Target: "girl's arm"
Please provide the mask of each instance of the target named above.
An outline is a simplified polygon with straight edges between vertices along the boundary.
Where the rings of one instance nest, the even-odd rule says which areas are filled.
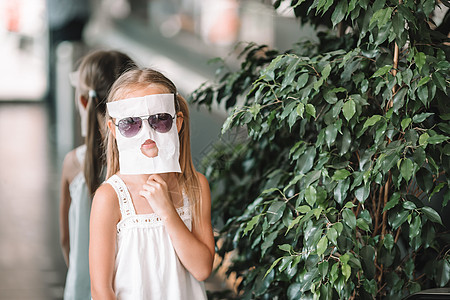
[[[94,197],[91,210],[90,221],[89,261],[91,285],[91,293],[94,300],[100,299],[101,300],[116,299],[113,287],[114,266],[115,262],[116,234],[116,226],[120,219],[120,211],[117,196],[112,186],[108,184],[103,184],[97,190]]]
[[[69,169],[70,165],[69,161],[71,160],[70,154],[68,154],[65,159],[63,165],[61,176],[60,193],[59,216],[60,243],[64,259],[68,268],[69,265],[69,257],[70,245],[68,217],[71,200],[69,189],[69,184],[68,173],[70,173]]]
[[[159,175],[151,175],[141,194],[147,199],[155,212],[164,220],[166,228],[170,237],[175,250],[180,260],[184,266],[197,280],[202,281],[208,278],[212,270],[215,250],[215,246],[211,222],[211,202],[209,185],[207,179],[202,174],[198,173],[199,181],[201,189],[201,197],[200,201],[201,209],[201,218],[198,226],[194,225],[191,233],[179,216],[172,204],[168,205],[166,201],[170,199],[168,195],[166,184]]]

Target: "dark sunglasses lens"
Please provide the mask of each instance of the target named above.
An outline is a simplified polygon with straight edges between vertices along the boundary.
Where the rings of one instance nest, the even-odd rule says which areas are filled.
[[[132,137],[136,135],[140,130],[142,126],[142,122],[141,118],[137,117],[128,117],[130,118],[121,119],[118,123],[118,128],[121,134],[125,137]]]
[[[153,115],[148,118],[148,121],[151,127],[156,131],[160,133],[165,133],[169,131],[170,130],[172,126],[173,120],[171,115],[166,113],[163,113],[159,114]]]

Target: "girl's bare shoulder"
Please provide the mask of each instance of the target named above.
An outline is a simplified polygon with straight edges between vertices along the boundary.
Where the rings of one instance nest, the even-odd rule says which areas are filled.
[[[207,185],[209,188],[209,183],[206,177],[206,176],[201,173],[197,171],[197,175],[199,182],[199,184],[203,187],[205,185]]]
[[[75,176],[83,170],[83,168],[78,159],[77,154],[77,148],[76,148],[66,154],[66,155],[63,162],[62,173],[63,178],[69,183],[75,178]]]
[[[209,183],[206,177],[202,173],[198,172],[197,171],[197,175],[201,191],[202,197],[202,202],[205,203],[209,203],[209,205],[211,201],[210,196],[210,188]]]
[[[108,183],[105,182],[99,186],[94,195],[93,202],[92,206],[93,210],[100,211],[107,214],[112,214],[120,217],[120,207],[118,202],[118,198],[115,189]]]

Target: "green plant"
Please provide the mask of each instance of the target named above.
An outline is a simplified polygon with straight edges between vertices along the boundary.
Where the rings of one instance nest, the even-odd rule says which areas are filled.
[[[213,194],[213,219],[220,232],[219,256],[236,251],[227,274],[235,273],[241,280],[239,288],[241,299],[361,299],[384,298],[397,299],[426,288],[448,286],[450,277],[450,236],[438,213],[450,200],[450,152],[449,49],[447,36],[431,28],[431,16],[437,4],[434,0],[370,1],[295,0],[290,4],[303,21],[326,24],[337,30],[320,33],[320,43],[303,42],[294,44],[292,50],[283,53],[250,43],[241,53],[242,63],[240,71],[231,71],[221,66],[221,77],[214,83],[204,84],[191,95],[191,101],[200,105],[224,102],[227,108],[233,108],[223,127],[223,132],[234,132],[236,138],[231,142],[219,142],[204,162],[205,172],[211,183]],[[243,97],[244,105],[235,107],[237,97]],[[238,128],[246,129],[244,137],[239,133]]]

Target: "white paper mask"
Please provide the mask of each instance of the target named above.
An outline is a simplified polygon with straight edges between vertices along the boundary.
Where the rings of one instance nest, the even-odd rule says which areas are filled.
[[[174,117],[173,123],[171,129],[165,133],[156,132],[149,124],[146,118],[143,118],[141,130],[135,136],[127,138],[122,135],[116,126],[116,138],[119,154],[120,173],[125,174],[153,174],[173,172],[177,172],[181,173],[179,162],[179,143],[178,132],[176,124],[176,113],[174,103],[174,94],[154,94],[136,98],[131,98],[107,103],[108,115],[115,119],[116,125],[120,119],[131,117],[139,117],[148,116],[161,113],[167,113]],[[141,151],[141,145],[148,139],[154,140],[158,149],[158,156],[151,158],[145,156]]]
[[[80,115],[81,135],[83,138],[86,137],[87,133],[87,110],[82,104],[80,99],[80,95],[77,89],[78,89],[79,81],[79,70],[69,73],[69,80],[72,87],[76,89],[75,96],[76,106],[78,110]]]

